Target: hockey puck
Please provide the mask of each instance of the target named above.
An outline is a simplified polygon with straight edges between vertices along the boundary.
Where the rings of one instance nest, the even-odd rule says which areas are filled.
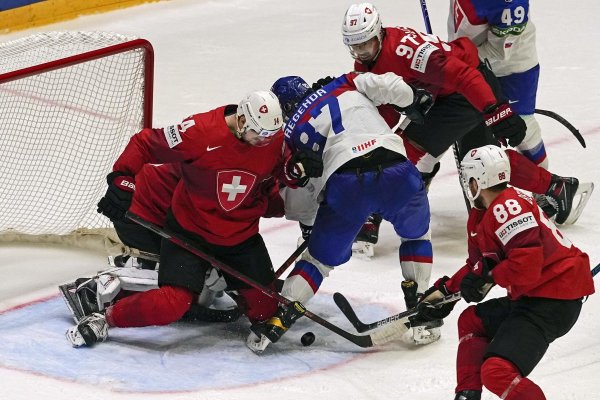
[[[301,338],[301,342],[303,346],[309,346],[313,344],[315,340],[315,336],[314,333],[310,332],[306,332]]]

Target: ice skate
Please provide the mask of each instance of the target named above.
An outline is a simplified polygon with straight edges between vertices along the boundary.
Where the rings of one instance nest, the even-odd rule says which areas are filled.
[[[108,325],[103,314],[95,313],[85,317],[75,326],[68,329],[66,333],[66,337],[73,347],[91,346],[99,342],[105,341],[108,336]]]
[[[441,335],[441,330],[440,328],[443,324],[443,320],[439,320],[427,321],[419,319],[417,316],[409,317],[410,326],[412,327],[413,342],[418,345],[424,345],[432,343],[440,339]],[[411,309],[417,306],[419,296],[417,293],[418,286],[414,280],[405,280],[401,284],[407,309]]]
[[[382,220],[382,217],[376,214],[370,215],[358,234],[352,246],[352,250],[354,254],[361,255],[365,257],[370,258],[374,256],[374,246],[378,241],[379,228]]]
[[[277,342],[283,335],[297,320],[303,316],[306,310],[304,306],[298,302],[294,302],[284,306],[280,305],[276,313],[266,321],[253,324],[251,328],[251,332],[246,343],[251,350],[256,353],[260,353],[264,351],[269,344]]]
[[[556,225],[566,225],[575,223],[581,214],[593,191],[594,187],[593,183],[579,183],[577,178],[552,175],[551,185],[546,193],[551,203],[556,204],[557,212],[555,218]]]

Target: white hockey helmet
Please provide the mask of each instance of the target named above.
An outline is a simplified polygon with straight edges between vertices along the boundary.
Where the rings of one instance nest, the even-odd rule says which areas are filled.
[[[248,130],[252,130],[260,136],[264,138],[269,138],[275,135],[283,126],[283,120],[282,113],[278,99],[271,91],[255,91],[246,95],[238,105],[237,112],[237,117],[245,116],[245,123],[240,134]]]
[[[375,6],[371,3],[360,3],[358,4],[352,4],[346,11],[342,25],[342,29],[343,41],[346,46],[351,46],[363,43],[377,36],[381,45],[382,38],[382,24],[380,15]]]
[[[469,151],[464,157],[460,166],[460,175],[462,184],[469,199],[473,201],[479,197],[482,189],[486,189],[502,183],[508,183],[510,179],[511,169],[509,159],[504,150],[497,146],[491,145],[487,145]],[[478,185],[477,193],[473,195],[469,188],[469,181],[474,178]]]

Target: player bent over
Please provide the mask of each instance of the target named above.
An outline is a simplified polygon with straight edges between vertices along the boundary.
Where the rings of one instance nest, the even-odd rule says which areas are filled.
[[[238,106],[229,105],[189,117],[179,124],[161,129],[145,129],[132,137],[126,148],[113,167],[112,179],[105,199],[109,202],[115,192],[129,186],[122,182],[133,182],[133,178],[146,164],[169,163],[179,164],[181,179],[176,185],[164,223],[166,227],[198,245],[202,250],[264,285],[271,285],[274,279],[273,267],[265,245],[258,231],[259,218],[264,215],[268,206],[268,190],[263,186],[274,176],[283,176],[283,135],[280,130],[283,120],[277,98],[270,92],[253,92],[246,96]],[[180,319],[189,308],[195,294],[201,293],[210,264],[163,238],[160,247],[160,267],[158,273],[158,288],[126,297],[106,309],[105,314],[95,313],[85,318],[67,332],[67,337],[74,346],[90,345],[106,339],[109,327],[136,327],[154,325],[165,325]],[[245,303],[245,313],[252,322],[263,320],[275,312],[277,303],[261,292],[233,279],[228,279],[228,285],[238,291],[241,302]]]
[[[429,205],[423,182],[418,171],[405,157],[402,139],[392,132],[377,111],[376,104],[391,103],[418,111],[413,90],[397,75],[346,74],[314,92],[301,77],[291,76],[281,78],[274,83],[272,90],[278,97],[286,118],[285,134],[287,143],[293,154],[288,174],[296,178],[311,178],[314,198],[320,201],[308,248],[285,281],[281,294],[290,299],[302,303],[312,298],[324,279],[333,269],[349,260],[353,241],[368,215],[375,212],[392,223],[401,240],[400,251],[402,272],[424,288],[428,287],[432,261],[432,249],[429,237]],[[253,327],[254,337],[248,339],[249,348],[260,351],[271,342],[276,342],[303,311],[293,307],[281,310],[271,320]],[[415,336],[415,340],[431,340],[426,331],[422,336]]]
[[[408,118],[400,123],[399,131],[405,140],[408,158],[415,163],[425,180],[431,180],[439,168],[435,166],[446,151],[457,141],[458,159],[462,159],[469,150],[487,144],[497,144],[499,140],[515,148],[531,148],[529,140],[523,144],[530,121],[526,122],[518,115],[519,103],[511,104],[502,92],[501,85],[495,75],[479,57],[478,48],[465,36],[446,43],[434,35],[421,33],[409,27],[383,27],[379,12],[372,3],[360,3],[349,6],[344,17],[342,28],[343,41],[355,61],[354,70],[371,72],[379,74],[393,72],[402,77],[413,87],[430,91],[435,101],[428,114],[420,124]],[[540,167],[521,154],[511,151],[510,162],[514,173],[511,179],[511,185],[541,195],[549,215],[555,215],[556,224],[574,223],[581,213],[594,188],[591,183],[581,183],[575,178],[567,178],[554,175]],[[396,127],[401,115],[389,105],[378,108],[390,127]]]
[[[425,318],[444,318],[450,313],[455,303],[435,308],[429,303],[448,294],[460,291],[465,301],[479,303],[464,310],[458,320],[457,386],[455,400],[480,400],[483,386],[501,398],[508,400],[541,400],[546,398],[540,387],[527,377],[542,358],[550,343],[569,332],[579,317],[584,297],[595,292],[588,255],[573,245],[544,214],[531,197],[508,186],[511,171],[508,159],[504,151],[494,146],[485,146],[470,151],[461,162],[461,179],[473,205],[468,221],[468,256],[466,264],[450,278],[442,277],[424,295],[420,303],[420,317]],[[507,289],[507,296],[481,302],[494,284]]]

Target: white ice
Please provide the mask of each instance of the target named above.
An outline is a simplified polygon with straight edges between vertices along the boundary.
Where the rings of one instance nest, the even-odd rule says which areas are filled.
[[[266,89],[281,75],[301,75],[308,81],[349,71],[353,63],[341,41],[340,28],[343,13],[350,1],[205,0],[177,0],[154,3],[0,36],[2,42],[49,30],[106,30],[146,38],[154,45],[156,60],[154,126],[165,126],[194,113],[237,101],[249,90]],[[365,352],[306,321],[269,356],[258,359],[242,346],[242,332],[228,332],[223,326],[201,328],[209,337],[212,330],[229,338],[228,345],[220,344],[212,361],[189,357],[189,367],[175,373],[195,372],[199,382],[214,374],[216,368],[232,382],[230,388],[182,390],[170,393],[153,392],[152,398],[185,399],[261,399],[268,397],[287,399],[453,399],[455,351],[457,346],[456,319],[465,304],[461,303],[447,320],[441,341],[423,348],[399,342]],[[192,346],[207,343],[200,338],[181,337],[193,333],[191,326],[118,331],[116,340],[89,350],[72,350],[62,338],[52,349],[36,354],[35,345],[62,335],[54,329],[66,325],[67,311],[56,296],[46,304],[28,325],[14,326],[5,320],[18,311],[1,312],[56,293],[56,285],[104,268],[104,255],[51,246],[5,245],[0,246],[0,311],[2,348],[15,356],[31,353],[31,364],[54,364],[54,370],[69,371],[80,378],[55,378],[14,365],[12,358],[0,358],[0,398],[5,399],[132,399],[148,397],[138,388],[127,388],[127,380],[116,384],[112,377],[90,383],[85,376],[116,368],[123,360],[137,366],[123,372],[123,376],[148,376],[163,367],[173,353],[200,351]],[[534,3],[532,16],[538,29],[538,50],[542,68],[537,107],[556,111],[579,127],[589,146],[583,150],[567,130],[557,123],[539,116],[553,172],[575,176],[584,181],[594,181],[598,175],[600,81],[597,76],[600,3],[590,0]],[[397,258],[397,240],[389,224],[384,224],[374,260],[354,259],[334,272],[324,283],[312,309],[351,330],[329,302],[330,293],[343,291],[368,319],[402,310],[401,276]],[[591,296],[571,333],[553,343],[531,378],[541,386],[549,399],[600,399],[600,390],[595,380],[600,374],[599,297]],[[463,264],[466,249],[465,212],[452,155],[448,153],[430,191],[435,258],[433,278],[452,272]],[[600,194],[595,193],[577,224],[561,231],[590,255],[593,265],[600,263]],[[260,225],[276,266],[293,250],[299,230],[295,224],[281,220],[266,220]],[[386,24],[424,28],[418,1],[376,1]],[[447,1],[428,1],[434,32],[445,38]],[[317,333],[317,341],[311,348],[299,348],[298,337],[309,328]],[[299,362],[307,364],[304,372],[273,380],[274,375]],[[90,370],[70,371],[76,358],[85,358]],[[154,348],[132,354],[124,349],[134,343],[144,349],[150,341]],[[316,371],[317,363],[336,364]],[[485,391],[483,399],[496,398]],[[501,289],[494,289],[493,295],[502,295]],[[167,335],[153,341],[153,335]]]

